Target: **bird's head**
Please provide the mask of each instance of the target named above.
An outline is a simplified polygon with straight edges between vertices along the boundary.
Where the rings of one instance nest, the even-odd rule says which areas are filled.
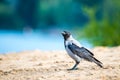
[[[61,34],[63,35],[65,41],[66,40],[71,36],[71,33],[67,31],[63,31]]]

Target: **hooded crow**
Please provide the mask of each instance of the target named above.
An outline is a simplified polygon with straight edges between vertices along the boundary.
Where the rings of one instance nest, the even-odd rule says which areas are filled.
[[[63,35],[64,41],[64,45],[67,52],[70,57],[75,60],[76,64],[69,70],[75,70],[77,66],[80,62],[81,58],[82,59],[92,62],[96,63],[96,64],[102,68],[103,66],[102,67],[102,62],[101,62],[95,58],[93,53],[81,45],[78,41],[73,38],[70,32],[64,31],[61,33]]]

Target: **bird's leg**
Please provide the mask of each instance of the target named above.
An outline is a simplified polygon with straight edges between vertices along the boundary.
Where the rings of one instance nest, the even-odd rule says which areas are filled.
[[[76,60],[76,64],[69,70],[76,70],[77,68],[76,69],[77,65],[81,62],[77,62]]]

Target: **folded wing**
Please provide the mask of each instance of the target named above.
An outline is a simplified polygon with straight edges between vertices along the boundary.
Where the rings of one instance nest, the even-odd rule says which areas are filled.
[[[68,47],[72,52],[73,53],[78,56],[88,61],[96,63],[96,64],[102,68],[103,66],[102,67],[102,62],[101,62],[94,57],[94,54],[87,49],[83,47],[80,47],[76,45],[73,43],[71,44],[69,44]]]

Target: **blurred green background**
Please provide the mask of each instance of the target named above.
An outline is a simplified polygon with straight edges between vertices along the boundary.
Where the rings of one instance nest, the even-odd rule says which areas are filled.
[[[90,42],[95,46],[116,46],[120,45],[120,0],[0,0],[0,29],[3,30],[8,30],[27,31],[41,31],[58,30],[69,30],[77,34],[77,38],[80,39],[86,39]]]

